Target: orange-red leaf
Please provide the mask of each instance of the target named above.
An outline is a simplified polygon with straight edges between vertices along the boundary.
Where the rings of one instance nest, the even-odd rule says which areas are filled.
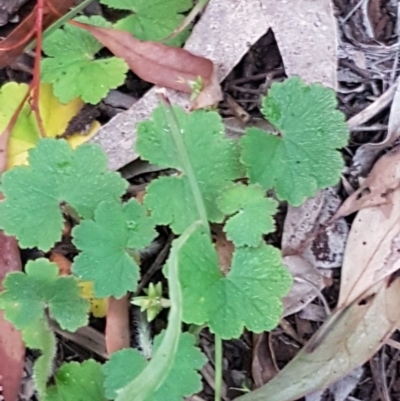
[[[35,37],[35,28],[37,12],[37,5],[28,16],[0,43],[0,68],[3,68],[8,65],[23,52],[28,43]],[[73,0],[45,0],[45,4],[43,12],[43,30],[47,28],[68,11],[70,7],[74,5],[75,1]]]
[[[0,384],[3,388],[3,394],[5,401],[16,401],[19,391],[24,365],[25,348],[21,336],[20,332],[15,329],[13,325],[4,319],[3,312],[0,310]],[[7,272],[20,271],[22,268],[19,252],[16,240],[12,237],[8,237],[4,233],[0,231],[0,291],[2,288],[2,283]]]

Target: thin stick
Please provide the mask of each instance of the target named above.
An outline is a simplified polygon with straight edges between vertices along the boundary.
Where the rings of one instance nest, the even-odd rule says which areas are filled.
[[[34,113],[36,117],[40,133],[42,137],[46,136],[42,120],[40,115],[39,106],[40,84],[40,75],[41,53],[42,37],[43,19],[43,15],[45,0],[38,0],[37,9],[37,13],[35,25],[36,35],[37,44],[35,54],[35,59],[33,76],[31,84],[32,92],[33,92],[31,106]]]
[[[373,117],[382,110],[389,105],[393,98],[397,88],[397,81],[387,89],[380,97],[367,107],[363,110],[348,120],[347,123],[350,129],[351,130],[356,127],[363,124]]]
[[[350,11],[344,19],[340,21],[340,23],[341,25],[345,23],[348,19],[350,19],[355,12],[361,7],[366,0],[360,0],[358,4]]]

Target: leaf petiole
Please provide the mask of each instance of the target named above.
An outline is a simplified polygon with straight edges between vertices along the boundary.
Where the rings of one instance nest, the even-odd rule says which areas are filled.
[[[159,97],[162,108],[172,136],[182,163],[183,169],[188,179],[190,188],[194,198],[196,207],[205,232],[210,236],[207,214],[202,196],[187,150],[183,140],[182,133],[172,107],[167,98],[163,94],[159,93]]]

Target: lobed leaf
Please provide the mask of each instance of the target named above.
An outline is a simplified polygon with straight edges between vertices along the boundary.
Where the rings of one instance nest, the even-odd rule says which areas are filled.
[[[43,82],[54,83],[54,93],[64,104],[79,96],[86,103],[96,104],[107,95],[108,91],[119,86],[124,82],[128,67],[123,60],[115,57],[103,59],[95,59],[95,55],[104,46],[88,32],[70,24],[66,24],[63,28],[56,31],[43,41],[43,50],[48,57],[41,62],[41,72]],[[74,20],[102,27],[111,26],[106,20],[98,16],[91,17],[79,17]]]
[[[238,160],[238,150],[234,142],[224,137],[224,128],[221,118],[217,113],[200,110],[188,114],[179,107],[174,107],[173,110],[182,134],[186,152],[201,192],[209,220],[213,222],[221,222],[225,216],[217,207],[216,200],[222,193],[227,183],[241,176],[241,166]],[[176,234],[182,233],[185,228],[198,219],[198,213],[195,207],[195,203],[184,168],[182,161],[182,155],[177,149],[164,115],[162,108],[158,107],[154,112],[151,120],[140,123],[138,127],[138,133],[137,150],[142,158],[160,166],[175,168],[181,173],[179,176],[163,177],[154,181],[149,185],[145,199],[145,204],[158,224],[170,225]],[[166,202],[170,197],[173,193],[174,201]]]
[[[153,219],[147,216],[145,208],[133,198],[123,205],[116,202],[102,202],[95,211],[94,220],[86,220],[72,230],[74,243],[81,252],[75,259],[72,269],[75,274],[84,280],[93,281],[95,296],[99,298],[113,296],[119,298],[129,291],[134,291],[139,277],[139,268],[133,254],[148,245],[156,235]]]
[[[339,180],[344,163],[341,154],[337,150],[347,144],[348,132],[344,114],[337,110],[337,102],[335,92],[318,84],[306,85],[298,77],[292,77],[281,83],[273,84],[263,102],[262,111],[265,117],[277,130],[278,134],[268,133],[258,128],[248,128],[245,135],[241,140],[242,152],[242,160],[247,168],[247,173],[252,183],[258,183],[266,189],[275,188],[279,200],[286,200],[294,206],[299,206],[306,198],[314,196],[318,190],[336,184]]]
[[[180,25],[184,18],[183,13],[189,10],[193,4],[192,0],[171,0],[167,2],[163,0],[101,0],[101,3],[115,9],[126,10],[132,11],[132,14],[120,20],[115,23],[115,28],[124,30],[130,32],[139,40],[154,41],[159,41],[167,37]],[[189,31],[185,30],[175,38],[166,42],[167,44],[175,46],[181,46],[188,36]]]
[[[107,171],[107,159],[99,145],[85,144],[73,151],[65,140],[41,139],[36,148],[30,151],[29,156],[30,166],[18,166],[2,175],[2,190],[6,199],[0,203],[0,227],[8,234],[16,236],[22,248],[37,247],[45,251],[49,250],[54,243],[60,239],[63,226],[63,218],[59,203],[67,202],[83,218],[91,218],[97,205],[102,201],[117,201],[123,193],[127,185],[118,173]]]
[[[91,359],[90,359],[80,363],[74,362],[63,364],[57,372],[55,376],[55,385],[49,387],[47,391],[47,396],[46,401],[76,401],[80,400],[91,401],[105,401],[106,399],[103,388],[104,378],[101,364]]]
[[[34,261],[30,261],[26,264],[25,273],[17,272],[8,274],[4,282],[5,291],[0,294],[0,308],[5,310],[5,315],[6,319],[13,323],[17,329],[22,330],[38,321],[42,320],[45,315],[45,309],[48,308],[51,317],[55,319],[64,330],[74,331],[86,324],[89,306],[88,302],[80,297],[80,292],[77,280],[73,277],[62,276],[58,276],[58,268],[56,264],[49,262],[47,259],[41,258]]]
[[[201,377],[197,371],[201,369],[206,362],[206,358],[202,353],[195,345],[195,337],[189,333],[184,333],[180,335],[178,348],[172,368],[169,372],[163,384],[154,392],[153,396],[146,399],[146,401],[181,401],[184,397],[188,397],[201,390],[202,386],[201,381]],[[106,395],[108,399],[112,399],[116,398],[118,390],[124,387],[136,377],[137,377],[147,364],[146,360],[136,349],[126,349],[117,352],[111,355],[110,361],[105,364],[103,370],[106,377],[105,381]],[[155,337],[154,344],[155,353],[162,342],[165,333]]]
[[[207,236],[196,231],[182,248],[180,260],[180,278],[183,291],[183,320],[187,323],[193,323],[199,325],[208,324],[212,332],[216,333],[224,339],[238,338],[242,334],[243,326],[256,333],[273,329],[278,324],[283,311],[281,298],[289,291],[292,281],[290,274],[282,264],[279,250],[263,243],[257,248],[242,247],[236,249],[233,258],[230,272],[225,277],[219,269],[217,254],[211,242]]]
[[[275,230],[275,222],[272,216],[277,212],[277,202],[272,199],[265,197],[265,191],[259,185],[252,185],[248,186],[238,183],[227,187],[217,201],[218,206],[223,213],[231,216],[225,223],[224,230],[227,234],[227,238],[233,242],[237,247],[242,246],[258,247],[263,239],[261,235],[270,233]]]

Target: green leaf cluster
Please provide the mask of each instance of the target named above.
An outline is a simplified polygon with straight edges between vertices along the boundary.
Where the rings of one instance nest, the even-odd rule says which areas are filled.
[[[22,248],[37,247],[45,251],[49,250],[55,242],[60,240],[63,227],[63,218],[61,205],[67,203],[82,218],[92,218],[95,210],[101,201],[117,202],[127,187],[127,183],[116,173],[107,170],[107,159],[100,146],[85,144],[75,150],[64,140],[49,139],[42,139],[34,149],[29,152],[29,166],[18,166],[2,175],[2,190],[6,200],[0,203],[0,227],[8,234],[16,236]]]
[[[238,338],[245,328],[257,333],[275,328],[283,312],[282,298],[290,290],[292,278],[282,263],[279,250],[265,243],[264,236],[275,230],[274,216],[278,203],[272,196],[296,206],[321,189],[334,184],[339,180],[343,162],[338,149],[346,143],[347,131],[343,115],[337,111],[333,92],[318,85],[306,85],[295,77],[282,83],[273,85],[262,101],[264,115],[277,132],[269,132],[249,127],[239,142],[226,138],[222,118],[215,112],[202,110],[189,113],[163,103],[154,112],[151,118],[138,125],[137,150],[142,158],[162,167],[174,169],[173,175],[159,177],[148,185],[143,205],[132,199],[124,203],[120,200],[128,184],[116,173],[108,172],[106,156],[97,145],[84,145],[74,150],[63,140],[43,139],[29,155],[29,166],[16,167],[2,176],[2,188],[5,198],[0,204],[0,228],[17,237],[22,247],[38,247],[46,252],[61,238],[63,212],[67,211],[79,220],[72,232],[73,241],[80,253],[74,260],[72,271],[81,279],[93,281],[95,297],[113,296],[118,298],[135,289],[139,278],[139,251],[151,243],[156,235],[155,225],[168,225],[176,235],[169,258],[163,271],[167,279],[171,304],[169,325],[164,335],[156,338],[154,357],[149,363],[135,350],[124,350],[113,355],[100,374],[97,364],[69,365],[61,369],[50,392],[52,400],[63,399],[69,388],[76,395],[82,378],[92,374],[94,379],[86,398],[128,400],[132,391],[143,383],[147,400],[180,400],[201,388],[197,371],[204,365],[204,358],[194,346],[194,338],[188,334],[181,334],[181,321],[206,326],[222,339]],[[27,264],[25,273],[10,274],[5,281],[5,290],[0,296],[0,307],[11,322],[24,332],[27,344],[43,351],[38,370],[38,387],[43,395],[55,346],[46,348],[43,339],[52,345],[51,334],[45,320],[45,309],[65,329],[74,330],[86,322],[87,303],[80,298],[76,281],[71,277],[58,277],[56,266],[42,259]],[[231,265],[224,271],[219,264],[218,246],[212,242],[209,223],[222,224],[226,236],[234,245]],[[158,370],[152,377],[142,380],[150,368]],[[105,394],[99,388],[103,379],[105,384]],[[156,366],[168,367],[162,373]]]
[[[277,204],[274,200],[265,198],[265,192],[260,186],[239,184],[234,182],[246,174],[240,162],[240,149],[237,143],[225,137],[222,119],[216,112],[202,111],[188,114],[178,107],[172,109],[182,142],[176,140],[172,126],[166,117],[166,108],[160,107],[153,112],[152,119],[138,125],[137,149],[141,157],[157,165],[177,169],[177,175],[157,179],[149,185],[144,201],[152,216],[158,224],[170,225],[173,231],[179,234],[201,217],[196,206],[196,198],[191,181],[194,176],[209,222],[223,223],[226,219],[225,231],[236,247],[230,271],[226,277],[220,270],[217,253],[208,235],[197,231],[185,244],[181,250],[179,274],[183,290],[184,319],[185,323],[208,324],[211,330],[223,338],[239,337],[245,327],[257,332],[271,329],[277,325],[283,309],[281,299],[291,286],[291,277],[281,263],[279,251],[262,243],[262,235],[274,230],[273,216]],[[174,198],[165,203],[172,193]]]

